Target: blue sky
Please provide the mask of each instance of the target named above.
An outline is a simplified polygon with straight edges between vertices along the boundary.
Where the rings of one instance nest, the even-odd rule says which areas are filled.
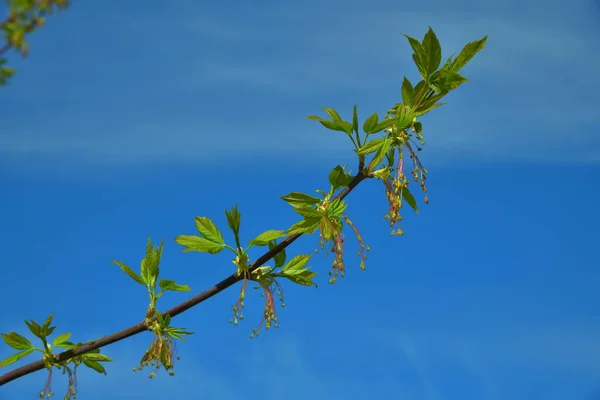
[[[224,209],[238,203],[242,214],[242,237],[246,240],[267,229],[285,229],[297,220],[293,211],[278,197],[292,191],[310,192],[326,186],[327,172],[337,164],[354,164],[350,144],[340,132],[327,131],[305,117],[331,106],[347,118],[357,102],[362,119],[376,111],[382,114],[399,100],[401,77],[418,78],[403,32],[420,38],[431,24],[448,56],[470,41],[489,35],[487,46],[463,71],[471,81],[449,96],[446,104],[423,119],[427,143],[421,159],[429,170],[430,204],[417,216],[406,212],[405,237],[392,237],[384,220],[386,205],[381,182],[365,182],[350,195],[348,211],[371,248],[365,273],[351,265],[346,278],[331,286],[325,276],[331,261],[317,254],[309,264],[320,273],[318,289],[285,285],[287,307],[280,311],[280,328],[247,339],[261,312],[258,294],[247,302],[246,319],[238,328],[228,324],[239,287],[229,290],[173,320],[197,333],[180,345],[175,378],[162,374],[150,382],[145,372],[131,373],[152,337],[147,333],[103,349],[114,359],[106,376],[80,370],[80,399],[180,398],[235,399],[404,399],[408,400],[593,399],[600,393],[600,273],[597,263],[600,143],[599,89],[600,7],[592,0],[571,0],[568,6],[552,2],[431,2],[413,9],[391,1],[306,1],[293,5],[264,1],[211,3],[184,1],[173,4],[151,0],[143,9],[131,2],[74,5],[30,38],[31,54],[25,62],[12,57],[19,74],[0,93],[0,250],[3,255],[0,332],[24,331],[23,318],[42,319],[54,312],[58,332],[73,332],[73,339],[84,341],[115,332],[141,320],[145,311],[146,293],[109,262],[114,259],[138,267],[148,237],[166,240],[161,273],[200,292],[234,271],[228,255],[183,254],[173,237],[194,232],[193,216],[209,216],[225,231]],[[0,400],[21,399],[44,387],[45,372],[38,372],[2,387]],[[309,253],[317,246],[316,237],[297,240],[288,254]],[[188,298],[176,293],[162,299],[165,309]],[[54,390],[61,397],[66,383],[56,374]],[[0,345],[1,360],[12,352]]]

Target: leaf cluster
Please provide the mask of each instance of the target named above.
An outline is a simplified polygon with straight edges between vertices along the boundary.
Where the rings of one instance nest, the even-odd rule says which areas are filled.
[[[7,65],[8,60],[3,56],[9,49],[13,49],[20,53],[21,57],[26,57],[29,52],[29,47],[26,36],[44,24],[46,16],[60,10],[66,9],[69,5],[69,0],[7,0],[8,12],[7,18],[0,22],[0,86],[6,85],[8,81],[14,74],[15,70]]]

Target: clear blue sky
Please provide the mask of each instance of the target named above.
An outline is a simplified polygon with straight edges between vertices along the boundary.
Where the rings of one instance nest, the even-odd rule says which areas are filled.
[[[148,236],[166,239],[162,275],[189,285],[196,294],[234,271],[228,255],[183,254],[173,237],[194,231],[193,216],[208,216],[225,228],[224,209],[239,203],[244,240],[268,229],[286,229],[297,217],[278,196],[325,187],[328,170],[339,163],[354,163],[345,135],[325,130],[305,117],[332,106],[347,118],[356,102],[363,118],[376,111],[382,114],[398,100],[402,75],[417,79],[409,47],[401,32],[421,38],[429,24],[437,32],[447,57],[468,42],[489,34],[488,45],[463,72],[472,80],[447,98],[448,104],[423,119],[427,144],[421,158],[429,170],[430,203],[419,216],[407,213],[404,237],[392,237],[382,218],[387,208],[380,182],[366,182],[350,195],[348,211],[372,248],[365,273],[351,263],[347,277],[331,287],[326,276],[331,260],[316,254],[310,265],[320,273],[318,289],[285,285],[287,307],[280,311],[280,327],[249,341],[248,336],[261,314],[260,300],[247,300],[246,319],[239,327],[228,325],[238,286],[173,320],[197,333],[180,346],[175,378],[162,373],[150,382],[146,372],[131,373],[152,337],[147,333],[104,349],[116,361],[108,366],[108,377],[81,369],[79,400],[146,398],[260,399],[547,400],[593,399],[600,390],[600,272],[598,260],[600,128],[598,65],[600,61],[600,10],[592,0],[571,0],[568,6],[546,1],[434,1],[409,10],[396,1],[306,1],[287,6],[273,1],[151,2],[78,2],[31,37],[31,56],[23,62],[13,58],[19,74],[0,93],[0,243],[2,270],[0,332],[24,331],[23,318],[42,319],[54,312],[58,332],[74,332],[73,340],[86,341],[130,326],[143,318],[147,294],[109,261],[116,259],[138,268]],[[0,388],[0,400],[33,398],[47,377],[40,371]],[[308,237],[293,244],[289,254],[312,252],[318,239]],[[55,373],[55,398],[63,398],[65,378]],[[163,298],[164,309],[188,298],[176,293]],[[0,359],[12,354],[8,346],[1,345]]]

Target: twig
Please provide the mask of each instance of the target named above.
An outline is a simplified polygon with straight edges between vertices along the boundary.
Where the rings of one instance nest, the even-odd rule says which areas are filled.
[[[59,363],[99,348],[109,345],[140,333],[147,330],[147,324],[143,321],[130,327],[115,333],[93,341],[88,342],[74,349],[65,351],[54,356],[55,362]],[[235,274],[233,274],[215,285],[195,296],[177,305],[163,313],[172,317],[176,316],[207,300],[217,294],[223,291],[242,279]],[[288,237],[254,261],[250,267],[250,273],[260,267],[299,238],[303,234],[295,234]],[[0,376],[0,386],[31,373],[38,371],[44,368],[43,360],[39,360],[18,368]],[[361,170],[353,179],[334,199],[343,199],[360,183],[369,177]]]

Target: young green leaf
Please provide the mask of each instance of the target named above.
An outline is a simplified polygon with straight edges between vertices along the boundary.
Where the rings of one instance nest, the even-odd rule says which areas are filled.
[[[402,100],[404,104],[404,105],[411,106],[413,105],[414,91],[414,89],[410,81],[405,77],[404,77],[402,85],[402,91],[401,89],[402,96]]]
[[[58,336],[53,340],[53,345],[56,346],[57,346],[65,342],[70,338],[72,334],[70,333],[66,333]]]
[[[458,56],[451,64],[449,70],[451,72],[457,72],[461,70],[476,54],[484,48],[487,40],[487,35],[482,38],[482,39],[468,43],[462,50]]]
[[[425,62],[423,59],[423,52],[421,44],[418,40],[407,35],[403,34],[408,40],[410,45],[413,50],[413,54],[412,56],[415,63],[422,77],[426,73]]]
[[[456,72],[450,72],[442,69],[436,72],[430,77],[429,87],[433,90],[438,93],[447,92],[453,90],[457,88],[463,83],[469,80]]]
[[[212,220],[206,217],[195,217],[195,221],[196,227],[201,236],[211,241],[216,243],[223,244],[224,242],[221,232],[219,230]]]
[[[322,217],[318,218],[308,218],[298,222],[288,229],[286,233],[289,235],[296,234],[310,234],[316,231],[319,227]]]
[[[253,239],[249,241],[249,244],[255,246],[266,246],[269,242],[286,236],[282,230],[268,230],[258,235],[258,236]]]
[[[378,113],[374,113],[366,119],[363,125],[363,131],[368,134],[375,133],[375,131],[374,130],[378,123]]]
[[[394,124],[394,120],[392,119],[383,119],[385,120],[379,122],[373,129],[371,133],[377,133],[392,126]]]
[[[159,286],[162,290],[167,291],[167,290],[176,291],[188,292],[192,289],[187,285],[180,285],[175,283],[174,281],[165,279],[161,279],[159,282]]]
[[[236,238],[239,234],[240,225],[241,219],[241,215],[238,210],[237,205],[235,205],[232,209],[232,211],[230,212],[226,210],[225,211],[229,227],[233,231]]]
[[[429,76],[436,71],[440,64],[442,56],[441,51],[441,47],[439,41],[432,28],[430,26],[423,39],[421,47],[422,49],[422,57],[424,64],[425,73],[426,75],[422,78],[428,81]]]
[[[216,254],[223,250],[226,245],[212,242],[204,238],[198,236],[188,235],[181,235],[175,238],[175,242],[185,247],[184,252],[196,251],[200,252],[204,252],[212,254]]]
[[[30,354],[35,350],[31,348],[30,349],[22,351],[11,356],[1,361],[0,362],[0,368],[7,366],[14,363],[20,359]]]
[[[365,155],[376,152],[381,146],[383,142],[387,140],[387,138],[378,138],[370,141],[364,144],[357,152],[358,155]]]
[[[446,61],[441,68],[442,69],[446,71],[451,71],[452,64],[454,63],[454,58],[455,54],[452,54]]]
[[[347,208],[347,204],[344,200],[336,199],[330,203],[327,209],[326,215],[329,217],[337,218],[341,217],[341,216],[346,209]]]
[[[426,95],[429,93],[430,89],[427,84],[426,80],[422,80],[414,87],[413,94],[414,94],[412,104],[413,109],[420,106]]]
[[[163,239],[158,247],[153,246],[149,236],[147,244],[146,255],[142,260],[140,269],[141,275],[146,283],[151,285],[151,282],[155,282],[159,274],[159,267],[164,241]]]
[[[50,325],[53,319],[53,314],[52,314],[48,317],[47,317],[42,326],[42,330],[45,331],[49,330],[50,329]],[[49,335],[50,333],[46,334]]]
[[[310,116],[306,119],[315,120],[321,123],[325,128],[336,131],[340,131],[350,135],[352,131],[352,124],[341,120],[337,121],[332,121],[326,120],[316,116]]]
[[[45,339],[45,336],[42,327],[34,321],[32,319],[29,323],[29,321],[25,320],[25,323],[28,327],[33,335],[41,339]]]
[[[447,103],[436,103],[438,99],[444,95],[443,93],[438,94],[440,95],[435,95],[433,96],[428,100],[424,103],[419,106],[415,111],[415,116],[419,117],[429,112],[435,108],[440,107],[446,104]]]
[[[302,254],[294,257],[277,273],[273,275],[284,277],[292,281],[292,282],[306,286],[318,286],[312,280],[317,274],[310,271],[310,268],[305,268],[312,254]]]
[[[311,207],[307,206],[301,206],[294,208],[295,213],[296,212],[305,218],[320,218],[322,215],[319,211]]]
[[[321,202],[319,198],[302,193],[298,192],[292,192],[287,195],[279,197],[294,207],[304,206],[302,205],[312,206],[317,204]]]
[[[192,332],[187,331],[183,328],[171,327],[169,327],[166,331],[167,334],[172,337],[180,340],[185,341],[184,335],[190,335],[194,333]]]
[[[415,132],[419,134],[422,133],[422,123],[418,121],[417,121],[413,123],[413,128]],[[440,104],[441,106],[441,103]]]
[[[157,310],[155,313],[157,322],[158,322],[160,326],[164,326],[167,325],[165,320],[168,315],[164,316]]]
[[[25,350],[29,349],[33,347],[32,343],[27,339],[21,335],[15,332],[11,332],[7,334],[1,334],[2,338],[6,344],[13,348],[17,350]]]
[[[98,352],[89,352],[91,353],[87,353],[82,357],[85,359],[92,360],[90,361],[107,362],[112,362],[113,360],[107,356]]]
[[[334,191],[339,188],[347,186],[352,180],[352,176],[347,173],[344,168],[339,165],[332,169],[329,175],[329,181]]]
[[[413,121],[415,117],[415,113],[412,111],[411,107],[401,104],[396,110],[395,124],[398,130],[403,130],[409,127]]]
[[[333,121],[342,121],[341,117],[340,116],[336,110],[332,108],[322,108],[322,110],[326,112],[330,117]]]
[[[382,141],[375,155],[369,164],[368,170],[370,171],[372,170],[379,165],[379,164],[383,159],[388,151],[391,145],[391,141],[389,139],[385,139],[387,140]]]
[[[104,367],[99,363],[95,361],[90,360],[86,358],[83,358],[83,364],[89,368],[94,370],[98,372],[99,373],[106,375],[106,371]]]
[[[324,216],[323,219],[325,222],[320,225],[321,229],[320,233],[324,241],[330,240],[334,237],[339,235],[343,227],[343,225],[339,217],[333,216]]]
[[[123,263],[116,261],[112,261],[112,263],[118,265],[121,269],[124,272],[135,281],[140,284],[142,285],[146,285],[146,283],[142,277],[136,273],[129,267]]]
[[[357,109],[358,105],[354,105],[353,112],[353,120],[352,124],[354,132],[358,133],[358,125],[359,121],[358,120]]]
[[[415,198],[406,186],[403,186],[401,192],[403,200],[406,201],[409,206],[410,206],[418,215],[419,211]]]
[[[60,344],[57,344],[56,347],[68,349],[73,349],[77,347],[78,347],[78,345],[68,341],[66,341]]]
[[[284,264],[286,260],[286,253],[285,249],[275,255],[273,258],[275,264],[275,268],[279,268],[284,265]],[[273,250],[274,249],[276,245],[276,241],[270,241],[268,247],[269,245],[269,250]]]

